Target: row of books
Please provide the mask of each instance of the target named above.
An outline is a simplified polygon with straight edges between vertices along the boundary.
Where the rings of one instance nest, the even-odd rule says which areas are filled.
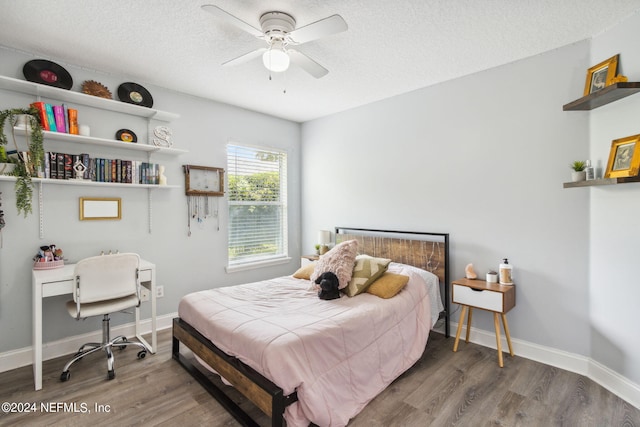
[[[44,178],[53,179],[77,179],[78,170],[82,173],[82,179],[100,182],[128,183],[139,184],[159,184],[159,164],[138,161],[117,159],[92,158],[87,154],[70,154],[54,152],[45,152]]]
[[[77,117],[78,111],[72,108],[68,108],[65,104],[59,105],[54,105],[42,102],[35,102],[30,105],[38,111],[40,120],[43,129],[47,131],[74,134],[79,134],[78,120]]]

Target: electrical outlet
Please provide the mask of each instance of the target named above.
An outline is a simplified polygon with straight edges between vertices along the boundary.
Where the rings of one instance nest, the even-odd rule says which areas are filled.
[[[149,301],[150,299],[150,291],[146,287],[142,286],[140,288],[140,296],[141,301]]]
[[[162,286],[157,286],[156,289],[156,296],[157,298],[161,298],[164,297],[164,287]]]

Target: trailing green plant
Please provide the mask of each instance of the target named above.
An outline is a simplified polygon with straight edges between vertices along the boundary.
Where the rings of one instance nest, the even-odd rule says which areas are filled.
[[[11,130],[12,141],[17,154],[16,168],[11,174],[16,177],[15,191],[16,193],[16,205],[18,213],[22,213],[25,217],[32,212],[33,183],[31,177],[36,175],[42,166],[44,161],[43,130],[39,118],[38,110],[32,107],[27,109],[15,108],[0,111],[0,156],[0,161],[7,161],[6,148],[9,141],[5,132],[5,126],[7,122]],[[28,143],[28,153],[22,152],[18,147],[15,136],[15,127],[18,117],[22,115],[26,116],[27,120],[25,128],[25,133]]]
[[[32,212],[33,182],[32,184],[31,174],[27,170],[27,165],[23,162],[18,162],[15,169],[12,173],[16,178],[15,190],[16,194],[16,206],[19,214],[21,211],[25,217]]]
[[[575,171],[578,172],[580,172],[584,170],[586,166],[586,162],[584,161],[575,161],[570,164],[570,168]]]

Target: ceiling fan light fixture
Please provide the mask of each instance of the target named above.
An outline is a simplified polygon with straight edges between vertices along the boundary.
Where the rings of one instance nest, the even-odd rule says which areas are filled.
[[[288,54],[282,49],[272,48],[263,53],[263,62],[265,67],[269,70],[273,72],[282,72],[287,70],[290,64],[290,59]]]

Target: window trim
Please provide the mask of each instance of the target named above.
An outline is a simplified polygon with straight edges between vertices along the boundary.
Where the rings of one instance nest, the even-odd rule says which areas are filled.
[[[227,182],[230,183],[233,168],[229,167],[229,147],[231,146],[249,150],[274,152],[285,156],[285,164],[283,169],[279,169],[280,175],[280,190],[285,190],[280,192],[283,201],[273,202],[261,202],[265,205],[272,204],[282,206],[282,212],[283,222],[280,236],[283,241],[283,250],[281,254],[258,256],[244,260],[234,262],[230,261],[229,252],[231,229],[230,222],[227,232],[227,264],[225,268],[227,273],[232,273],[276,265],[289,263],[292,259],[289,254],[289,214],[288,191],[289,183],[288,179],[289,159],[289,153],[287,149],[256,145],[245,144],[232,141],[228,141],[226,148],[227,178]],[[244,203],[250,203],[245,201],[233,202],[230,200],[231,194],[230,188],[227,192],[229,198],[227,201],[227,214],[229,217],[231,207],[240,205]]]
[[[289,256],[280,256],[269,259],[261,260],[256,260],[248,261],[243,263],[239,263],[231,265],[228,264],[225,268],[227,273],[233,273],[256,269],[266,267],[285,264],[289,263],[293,259]]]

